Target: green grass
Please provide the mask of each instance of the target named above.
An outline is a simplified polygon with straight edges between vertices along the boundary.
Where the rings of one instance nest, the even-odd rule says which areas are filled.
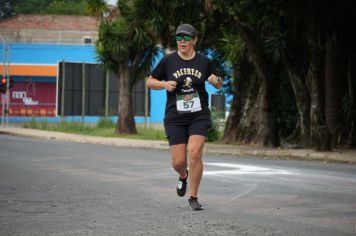
[[[92,125],[86,124],[82,122],[74,122],[62,121],[58,123],[50,123],[46,121],[42,121],[40,122],[33,120],[22,125],[23,128],[27,128],[44,130],[68,133],[80,134],[93,136],[110,137],[118,137],[134,139],[155,140],[166,140],[165,134],[163,129],[149,127],[145,127],[142,125],[136,125],[138,133],[133,135],[124,134],[119,134],[115,133],[116,125],[109,119],[102,118],[96,125]]]
[[[92,136],[109,137],[117,137],[133,139],[154,140],[167,140],[163,128],[146,127],[140,124],[136,124],[136,126],[138,133],[129,135],[130,134],[119,134],[115,133],[116,128],[116,124],[112,120],[108,118],[101,118],[96,125],[92,125],[81,122],[66,121],[62,121],[58,123],[52,123],[45,121],[38,122],[34,119],[30,122],[25,123],[21,126],[24,128],[38,129],[43,130],[60,132],[69,133],[79,134]],[[218,129],[214,121],[211,128],[208,133],[207,142],[218,142],[222,136],[222,131]]]

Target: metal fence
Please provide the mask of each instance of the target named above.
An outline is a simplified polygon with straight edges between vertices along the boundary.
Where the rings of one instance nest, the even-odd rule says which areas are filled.
[[[211,109],[213,113],[215,113],[216,118],[221,119],[225,119],[226,105],[226,99],[225,95],[215,94],[211,94]]]
[[[116,76],[112,74],[104,71],[98,64],[79,63],[67,62],[60,62],[58,66],[59,70],[57,82],[57,98],[58,104],[57,109],[58,115],[65,116],[93,116],[114,115],[118,115],[118,95],[119,95]],[[133,93],[133,102],[135,115],[142,116],[145,114],[145,83],[142,79],[134,86]]]

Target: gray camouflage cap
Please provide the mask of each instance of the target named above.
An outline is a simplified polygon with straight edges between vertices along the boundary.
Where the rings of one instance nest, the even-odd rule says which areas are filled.
[[[184,35],[188,35],[194,37],[196,37],[198,33],[197,31],[192,25],[188,24],[182,24],[178,26],[176,31],[176,35],[182,34]]]

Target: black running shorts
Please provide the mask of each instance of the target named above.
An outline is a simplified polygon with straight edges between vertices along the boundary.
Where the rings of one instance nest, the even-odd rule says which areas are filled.
[[[189,124],[165,124],[165,130],[167,138],[169,142],[169,145],[183,144],[187,144],[190,135],[201,135],[206,137],[208,133],[208,131],[211,126],[211,121],[209,120],[196,120]]]

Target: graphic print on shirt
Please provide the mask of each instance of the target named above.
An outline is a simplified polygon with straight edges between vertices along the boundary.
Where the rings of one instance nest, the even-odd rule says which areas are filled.
[[[189,75],[194,76],[200,79],[202,75],[203,74],[199,71],[193,68],[183,68],[178,70],[172,75],[176,78],[176,79],[181,76],[185,75]]]
[[[183,81],[182,87],[181,85],[177,91],[176,98],[176,103],[177,111],[180,113],[188,113],[200,111],[202,110],[201,105],[201,103],[199,95],[195,88],[193,86],[193,79],[195,79],[191,77],[195,76],[198,80],[201,76],[201,72],[198,71],[194,69],[190,69],[184,68],[179,70],[173,75],[178,78],[177,79],[182,76],[186,76]]]

